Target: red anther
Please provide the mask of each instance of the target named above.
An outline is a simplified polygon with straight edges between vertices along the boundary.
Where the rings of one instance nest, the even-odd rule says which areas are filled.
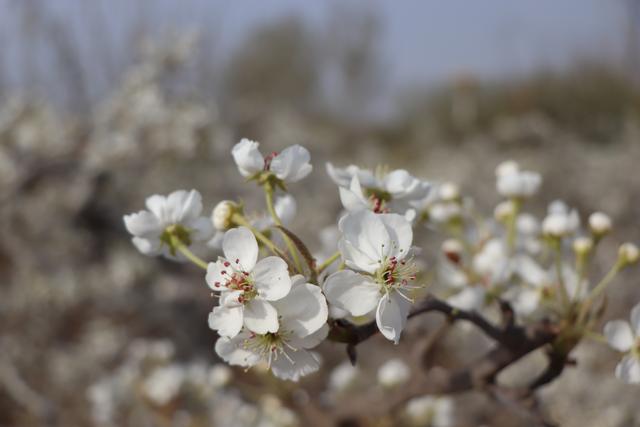
[[[236,264],[239,264],[239,259],[236,258],[235,261]]]
[[[402,285],[405,286],[408,284],[407,280],[405,279],[404,278],[401,282]]]
[[[270,168],[272,160],[278,155],[278,153],[274,151],[265,157],[264,162],[264,166],[263,170],[268,171]]]
[[[249,273],[248,272],[244,272],[243,270],[242,274],[245,276],[249,276]]]
[[[221,275],[223,275],[227,274],[226,270],[222,270],[221,273]]]
[[[230,262],[226,261],[222,264],[226,267],[229,267],[231,265]]]
[[[220,282],[215,282],[214,285],[216,287],[220,287]]]

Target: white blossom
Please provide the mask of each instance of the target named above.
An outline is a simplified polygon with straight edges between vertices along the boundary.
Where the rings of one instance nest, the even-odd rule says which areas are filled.
[[[238,208],[237,204],[235,202],[228,200],[224,200],[217,204],[212,212],[212,216],[211,217],[213,225],[215,229],[221,231],[225,231],[232,227],[231,217]]]
[[[622,262],[627,265],[636,263],[640,258],[640,251],[636,245],[632,243],[623,243],[619,248],[618,255]]]
[[[124,222],[127,229],[133,236],[132,241],[139,251],[146,255],[152,256],[163,255],[169,258],[177,259],[175,249],[171,245],[168,233],[173,231],[179,237],[181,242],[187,246],[194,242],[206,241],[210,239],[213,233],[211,221],[207,217],[201,216],[202,208],[202,199],[200,193],[195,190],[188,191],[180,190],[174,192],[167,196],[154,195],[146,199],[146,210],[124,216]]]
[[[307,350],[314,348],[325,339],[328,333],[327,319],[328,309],[325,299],[319,287],[305,282],[304,276],[298,275],[293,278],[291,290],[285,297],[273,303],[280,321],[278,332],[254,333],[244,330],[232,338],[224,337],[219,338],[215,345],[216,352],[220,357],[231,365],[250,367],[262,363],[267,363],[273,374],[278,378],[296,381],[301,377],[317,371],[320,365],[319,356]]]
[[[343,391],[349,388],[355,381],[359,373],[359,369],[351,364],[349,361],[345,361],[333,369],[330,374],[328,384],[329,389],[335,392]]]
[[[142,383],[142,389],[146,396],[158,405],[162,406],[170,402],[179,392],[185,378],[185,372],[182,366],[174,364],[156,368],[146,380]]]
[[[630,322],[620,320],[608,321],[604,328],[604,334],[610,346],[616,350],[625,354],[616,367],[615,372],[616,377],[629,384],[640,384],[640,304],[638,304],[631,310]]]
[[[279,257],[271,256],[258,261],[258,244],[252,232],[247,227],[239,227],[225,232],[222,248],[225,256],[208,265],[206,280],[211,289],[220,292],[220,305],[214,308],[209,317],[209,326],[223,336],[234,337],[239,333],[243,326],[255,333],[261,334],[278,332],[278,314],[272,303],[286,296],[291,288],[291,280],[286,262]]]
[[[395,214],[375,214],[369,211],[360,211],[344,216],[339,223],[339,228],[342,234],[339,244],[340,251],[347,266],[356,271],[346,270],[335,272],[327,278],[324,284],[324,290],[330,304],[347,311],[353,316],[364,316],[376,309],[376,322],[382,334],[388,339],[397,343],[405,325],[412,300],[409,295],[412,288],[408,283],[415,279],[416,268],[408,257],[413,235],[410,223],[402,216]]]
[[[407,364],[402,359],[396,358],[387,361],[378,369],[377,376],[378,383],[385,387],[392,388],[407,382],[409,380],[411,373]]]
[[[312,170],[312,165],[309,163],[310,159],[310,154],[307,149],[299,145],[294,145],[286,148],[279,153],[274,152],[265,157],[259,152],[259,143],[248,139],[243,139],[232,148],[232,155],[237,166],[241,174],[245,177],[251,177],[261,172],[270,172],[279,179],[285,182],[296,182],[307,176]]]
[[[557,200],[550,204],[547,215],[543,221],[542,228],[544,234],[558,238],[570,235],[577,231],[580,225],[580,219],[576,210],[570,210],[564,202]]]
[[[431,185],[427,182],[414,177],[405,170],[401,169],[386,172],[380,171],[377,175],[366,169],[361,169],[353,164],[343,169],[334,167],[331,163],[327,163],[327,173],[339,187],[341,201],[347,211],[352,212],[362,209],[368,209],[378,213],[387,213],[391,212],[407,214],[412,221],[416,211],[412,208],[412,204],[425,198],[430,191]]]
[[[537,173],[529,171],[522,171],[517,163],[513,161],[508,161],[500,164],[496,169],[496,184],[498,192],[503,196],[519,198],[530,197],[536,193],[541,183],[541,176]]]

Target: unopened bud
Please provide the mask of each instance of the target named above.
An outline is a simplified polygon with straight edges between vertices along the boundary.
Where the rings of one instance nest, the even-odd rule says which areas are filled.
[[[456,239],[448,239],[443,242],[441,247],[442,251],[449,261],[450,260],[452,263],[457,264],[460,262],[464,248],[460,241]]]
[[[598,236],[602,236],[606,234],[610,231],[612,227],[612,223],[610,217],[604,213],[600,212],[596,212],[591,214],[589,218],[589,226],[594,235]]]
[[[636,263],[640,260],[640,251],[636,245],[632,243],[625,243],[620,246],[618,253],[619,259],[624,265],[628,265]]]
[[[439,195],[442,201],[452,201],[460,199],[460,190],[457,184],[449,182],[447,182],[442,184],[439,188]]]
[[[577,237],[573,242],[573,249],[576,254],[580,256],[583,256],[589,253],[593,249],[594,241],[589,237]]]
[[[214,226],[217,230],[223,231],[227,230],[233,226],[231,219],[233,215],[238,209],[239,206],[234,201],[225,200],[218,203],[213,210],[211,217],[212,222]]]

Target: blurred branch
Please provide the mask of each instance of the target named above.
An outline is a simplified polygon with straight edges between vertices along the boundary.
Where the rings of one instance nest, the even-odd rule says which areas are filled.
[[[414,317],[424,313],[435,312],[445,314],[450,321],[464,320],[470,322],[498,344],[474,363],[462,369],[450,371],[436,367],[415,374],[407,385],[393,393],[382,396],[377,393],[365,394],[336,408],[337,419],[357,420],[359,415],[364,413],[373,416],[387,413],[396,409],[411,398],[427,394],[452,394],[475,390],[485,391],[495,396],[508,396],[517,403],[518,408],[524,407],[522,400],[530,396],[535,389],[555,379],[561,373],[567,359],[553,352],[549,352],[549,366],[527,389],[510,389],[495,384],[496,377],[502,370],[516,362],[526,355],[553,342],[558,333],[557,328],[546,319],[526,327],[515,325],[512,308],[507,303],[502,303],[503,325],[499,327],[492,324],[477,312],[456,309],[440,299],[430,295],[415,307],[409,316]],[[377,327],[374,321],[357,327],[345,321],[337,321],[333,328],[332,339],[346,343],[353,353],[356,346],[377,333]],[[539,417],[529,414],[542,425],[549,425]],[[427,352],[433,345],[431,338],[426,346]],[[440,332],[436,331],[431,337],[440,337]]]

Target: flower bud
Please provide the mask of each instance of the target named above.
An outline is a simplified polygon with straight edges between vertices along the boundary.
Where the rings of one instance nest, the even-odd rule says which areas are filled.
[[[505,222],[515,214],[516,208],[511,200],[507,200],[500,203],[495,207],[494,212],[494,217],[497,221],[501,222]]]
[[[213,210],[211,217],[212,222],[214,226],[217,230],[224,231],[229,229],[233,225],[231,221],[232,216],[238,210],[238,206],[234,201],[225,200],[218,203]]]
[[[449,182],[447,182],[442,184],[439,188],[439,195],[442,201],[452,201],[460,199],[460,190],[457,184]]]
[[[457,265],[460,262],[464,248],[460,241],[456,239],[448,239],[443,242],[441,247],[442,251],[449,261]]]
[[[604,213],[600,212],[596,212],[591,214],[589,218],[589,226],[594,235],[598,236],[602,236],[606,234],[610,231],[612,227],[612,223],[610,217]]]
[[[620,246],[618,253],[619,259],[624,265],[628,265],[636,263],[640,258],[640,251],[636,245],[632,243],[625,243]]]
[[[577,237],[573,242],[573,249],[576,254],[580,256],[584,256],[590,252],[593,248],[594,242],[590,237]]]

